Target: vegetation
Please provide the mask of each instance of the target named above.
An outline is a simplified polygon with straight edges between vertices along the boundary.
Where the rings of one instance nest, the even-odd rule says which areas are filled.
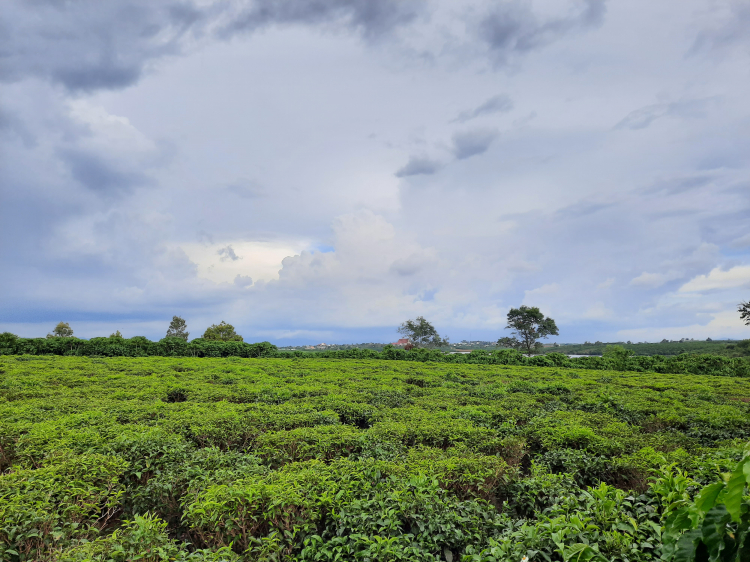
[[[166,333],[166,338],[174,337],[178,337],[186,341],[188,340],[189,336],[189,332],[187,332],[187,326],[186,321],[182,318],[174,315]]]
[[[749,462],[742,451],[750,435],[750,379],[505,365],[368,360],[156,357],[130,358],[27,356],[0,356],[0,559],[11,561],[105,561],[408,560],[469,562],[594,560],[601,561],[710,560],[746,560]],[[235,341],[211,345],[248,345]]]
[[[515,349],[524,350],[529,357],[533,351],[540,351],[543,346],[539,340],[546,338],[550,335],[559,335],[555,321],[543,315],[538,307],[530,307],[523,305],[517,309],[513,308],[508,312],[506,329],[512,330],[512,336],[501,338],[498,342],[498,346]]]
[[[745,325],[750,325],[750,301],[746,302],[741,302],[738,306],[738,311],[740,314],[740,318],[744,321]]]
[[[58,337],[72,337],[74,332],[68,323],[63,322],[59,322],[53,330],[52,334],[47,334],[47,338]]]
[[[709,375],[739,377],[750,377],[750,362],[742,358],[731,358],[714,355],[644,356],[597,356],[573,358],[557,353],[528,357],[515,350],[500,350],[492,352],[477,349],[468,354],[452,354],[433,349],[417,349],[409,351],[387,344],[380,353],[369,349],[354,349],[308,353],[300,351],[284,352],[267,342],[251,344],[237,341],[217,341],[198,338],[189,342],[177,337],[165,338],[155,343],[143,337],[123,338],[95,338],[88,340],[73,338],[32,339],[20,338],[7,332],[0,335],[0,355],[47,355],[125,357],[145,357],[152,356],[175,357],[214,358],[226,357],[255,358],[261,357],[312,361],[322,359],[374,359],[384,361],[435,362],[450,364],[468,364],[555,367],[561,369],[586,369],[606,371],[618,370],[644,372],[705,374]]]
[[[234,327],[222,321],[218,325],[214,324],[207,328],[203,335],[203,340],[216,341],[243,341],[243,337],[237,334]]]
[[[430,349],[437,348],[448,345],[448,338],[442,338],[433,326],[421,316],[413,320],[406,320],[396,331],[408,339],[412,348],[425,348]]]
[[[643,356],[656,355],[709,354],[727,356],[743,356],[743,350],[748,344],[742,343],[749,340],[736,341],[730,340],[708,340],[704,341],[685,340],[681,341],[665,341],[658,343],[600,342],[576,344],[566,344],[555,347],[546,347],[539,353],[561,353],[573,355],[602,355],[608,345],[618,345],[633,351],[635,355]],[[746,354],[750,355],[750,351]]]

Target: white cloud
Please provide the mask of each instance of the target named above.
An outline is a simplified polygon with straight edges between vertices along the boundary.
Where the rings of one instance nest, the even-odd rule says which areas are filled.
[[[583,314],[583,318],[594,320],[603,320],[610,319],[615,317],[615,312],[611,309],[606,307],[604,303],[600,301],[598,301],[585,310]]]
[[[701,292],[739,288],[750,288],[750,265],[745,266],[736,266],[726,270],[718,268],[713,269],[706,275],[699,275],[689,281],[679,288],[678,292],[682,293]]]
[[[210,244],[192,243],[182,244],[178,247],[184,251],[192,262],[196,264],[198,277],[217,283],[230,283],[235,281],[237,276],[250,277],[256,281],[267,281],[278,279],[283,260],[288,257],[299,254],[310,244],[306,241],[259,241],[233,240]]]
[[[621,330],[617,332],[621,339],[626,340],[655,342],[663,339],[678,340],[682,338],[705,339],[709,337],[713,339],[736,338],[742,335],[742,324],[737,313],[733,311],[726,311],[702,315],[706,322],[681,325],[675,325],[663,327],[652,327]]]
[[[670,280],[670,276],[660,273],[643,272],[643,273],[629,282],[631,286],[651,288],[657,288],[665,284]]]

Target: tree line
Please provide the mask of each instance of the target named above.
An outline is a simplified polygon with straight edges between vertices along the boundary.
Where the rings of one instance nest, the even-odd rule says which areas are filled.
[[[538,352],[544,347],[540,340],[559,333],[555,320],[544,315],[539,308],[523,305],[518,308],[511,308],[507,314],[507,328],[512,335],[499,338],[497,343],[500,347],[524,352],[529,359],[534,352]],[[94,338],[90,340],[75,340],[79,342],[88,341],[93,343],[86,345],[79,343],[75,345],[64,343],[60,345],[25,344],[21,348],[36,350],[19,352],[36,354],[45,353],[57,354],[59,350],[72,355],[73,349],[113,349],[121,347],[135,348],[135,354],[155,343],[138,336],[127,341],[118,330],[107,338]],[[435,350],[449,345],[448,337],[441,336],[433,325],[422,316],[401,323],[397,330],[408,342],[403,350]],[[194,339],[190,343],[195,345],[190,348],[192,356],[226,356],[236,354],[233,348],[226,351],[215,348],[208,350],[206,342],[244,342],[243,337],[237,333],[234,326],[222,320],[219,324],[214,324],[208,327],[201,338]],[[189,338],[186,321],[182,317],[173,316],[164,339],[157,342],[158,352],[143,352],[149,355],[171,354],[177,340],[187,343]],[[60,321],[46,338],[50,340],[63,340],[74,339],[74,332],[69,323]],[[9,349],[16,349],[17,345],[9,342],[37,340],[21,338],[7,332],[0,335],[0,354],[9,354]],[[740,302],[738,306],[739,317],[746,325],[750,325],[750,302]],[[618,345],[610,351],[626,358],[635,353]],[[267,341],[260,344],[245,344],[262,346],[264,353],[277,352],[277,348]],[[248,351],[241,351],[239,356],[260,356],[247,355]],[[131,355],[121,351],[118,355]],[[124,345],[125,341],[137,343]],[[116,340],[105,343],[100,340]],[[94,351],[86,354],[98,354]]]

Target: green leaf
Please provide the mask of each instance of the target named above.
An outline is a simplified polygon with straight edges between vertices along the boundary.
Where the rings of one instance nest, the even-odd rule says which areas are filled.
[[[706,513],[714,507],[717,498],[726,485],[722,482],[718,482],[707,486],[698,494],[695,500],[695,505],[701,512]]]
[[[742,499],[746,481],[745,469],[750,463],[750,457],[745,457],[737,466],[733,472],[726,486],[726,492],[724,500],[727,510],[730,514],[735,522],[739,522],[740,518]]]

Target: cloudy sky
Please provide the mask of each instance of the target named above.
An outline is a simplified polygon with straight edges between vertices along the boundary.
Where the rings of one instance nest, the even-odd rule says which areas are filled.
[[[393,341],[398,323],[422,314],[452,340],[501,338],[508,308],[524,304],[539,306],[561,327],[557,342],[749,337],[735,307],[750,296],[750,4],[749,0],[453,0],[115,0],[4,0],[0,24],[0,287],[0,331],[42,337],[59,321],[69,321],[79,337],[121,333],[161,338],[173,314],[184,316],[193,337],[221,319],[234,324],[247,341],[269,340],[278,344]]]

